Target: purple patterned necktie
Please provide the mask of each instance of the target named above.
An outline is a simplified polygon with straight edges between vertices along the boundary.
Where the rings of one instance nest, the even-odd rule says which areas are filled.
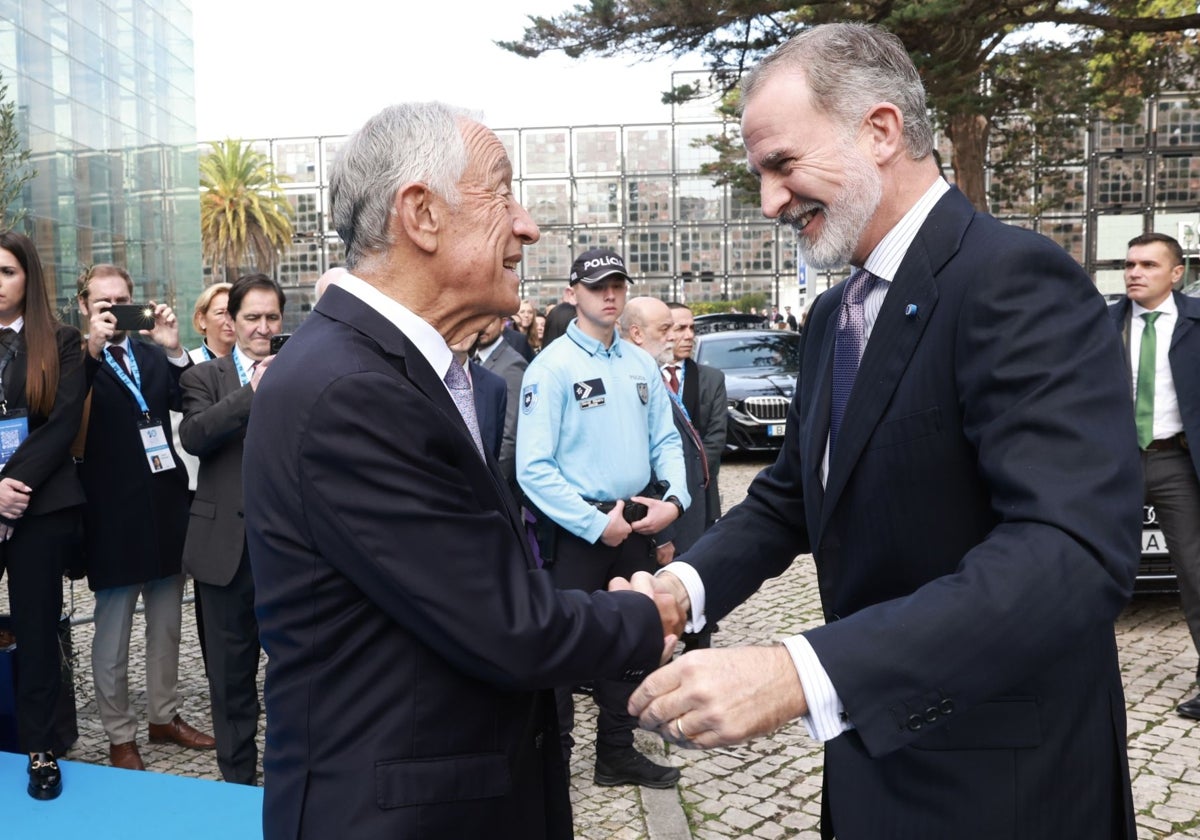
[[[848,399],[855,381],[864,346],[864,301],[879,278],[864,269],[858,269],[851,276],[844,288],[842,302],[839,308],[835,336],[829,436],[829,450],[832,457]]]
[[[444,382],[447,386],[459,412],[462,417],[481,456],[484,454],[483,446],[473,399],[471,384],[464,368],[455,360],[453,360],[444,378]]]

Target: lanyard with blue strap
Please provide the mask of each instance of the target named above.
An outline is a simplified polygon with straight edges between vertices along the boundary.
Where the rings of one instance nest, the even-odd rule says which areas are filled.
[[[250,380],[250,377],[245,370],[242,365],[239,358],[239,352],[235,350],[231,353],[239,380],[240,384],[244,386],[248,384]]]
[[[676,364],[677,370],[677,377],[679,388],[678,393],[674,391],[667,385],[666,390],[676,404],[679,406],[688,422],[694,424],[690,417],[690,415],[682,400],[682,393],[684,388],[685,372],[685,366],[681,363]]]
[[[108,346],[104,349],[103,354],[105,361],[125,387],[134,397],[142,414],[138,427],[148,465],[152,473],[164,472],[175,468],[176,465],[161,421],[156,420],[152,417],[142,392],[140,372],[131,344],[125,354],[129,367],[129,373],[116,361]]]
[[[18,409],[9,410],[3,385],[3,373],[17,353],[17,346],[19,342],[19,334],[12,337],[6,354],[0,362],[0,470],[2,470],[21,444],[29,435],[27,411]]]

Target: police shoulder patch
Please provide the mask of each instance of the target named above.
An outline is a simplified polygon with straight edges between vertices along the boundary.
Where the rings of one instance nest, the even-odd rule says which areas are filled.
[[[524,386],[521,398],[522,413],[530,415],[537,403],[538,397],[538,385],[536,383]]]

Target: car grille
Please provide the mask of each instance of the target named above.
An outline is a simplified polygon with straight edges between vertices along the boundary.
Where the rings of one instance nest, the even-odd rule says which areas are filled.
[[[764,422],[776,422],[786,420],[790,400],[776,396],[768,396],[764,397],[751,397],[744,400],[744,412],[758,420]]]

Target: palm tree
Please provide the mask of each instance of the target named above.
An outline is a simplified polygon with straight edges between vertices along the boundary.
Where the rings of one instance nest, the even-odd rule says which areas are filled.
[[[279,184],[280,179],[268,157],[240,140],[228,139],[213,143],[210,151],[200,160],[201,208],[201,234],[204,260],[211,265],[213,278],[223,269],[225,279],[232,281],[249,260],[258,271],[270,273],[283,249],[291,242],[293,209]]]

